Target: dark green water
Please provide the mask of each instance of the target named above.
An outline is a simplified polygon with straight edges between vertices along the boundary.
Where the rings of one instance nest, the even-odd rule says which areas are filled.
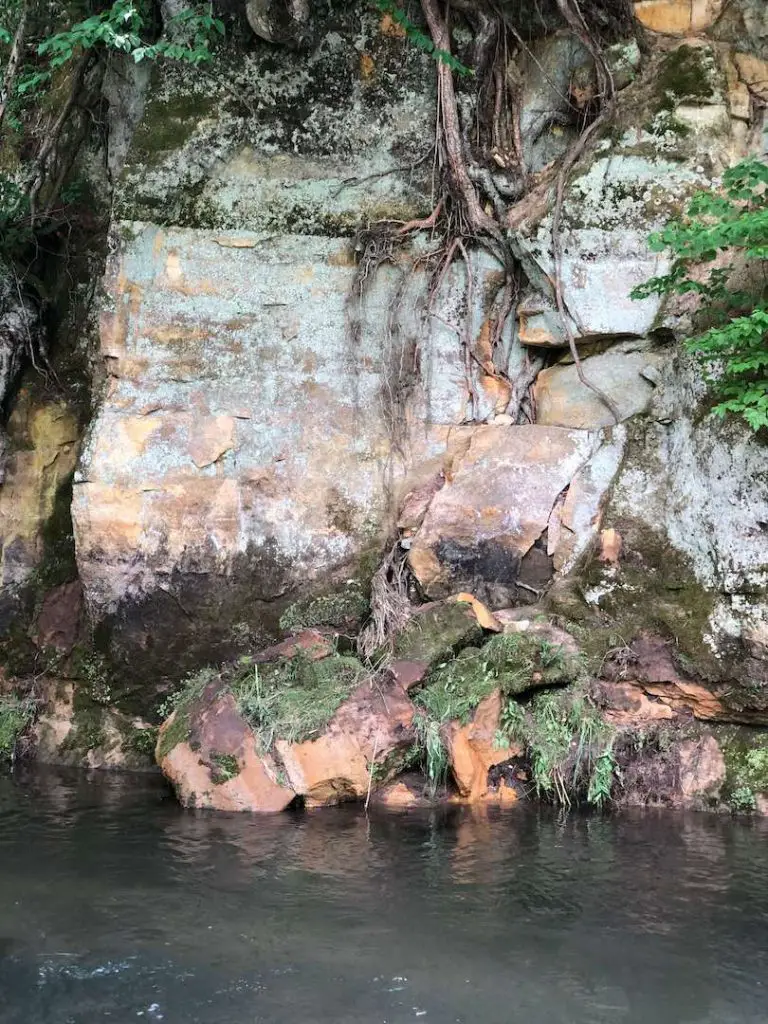
[[[0,780],[0,1019],[3,1024],[78,1024],[156,1021],[215,1024],[400,1024],[404,1022],[487,1024],[748,1024],[768,1021],[768,825],[694,815],[558,816],[526,810],[476,817],[466,813],[365,816],[347,809],[261,820],[182,813],[159,786],[134,778],[37,775]]]

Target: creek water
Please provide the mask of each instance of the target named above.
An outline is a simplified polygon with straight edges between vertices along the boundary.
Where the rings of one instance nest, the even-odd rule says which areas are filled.
[[[80,1024],[164,1021],[188,1024],[430,1024],[619,1024],[747,1024],[768,1021],[768,825],[713,816],[647,812],[617,815],[558,814],[526,808],[494,813],[364,813],[347,808],[261,819],[182,812],[162,786],[139,777],[100,777],[46,772],[0,779],[0,1021],[4,1024]]]

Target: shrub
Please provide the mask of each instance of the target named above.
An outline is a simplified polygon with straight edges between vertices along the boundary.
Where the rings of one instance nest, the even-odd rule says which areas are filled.
[[[693,196],[682,218],[670,222],[662,231],[651,236],[650,245],[656,251],[669,251],[673,258],[669,273],[653,278],[632,292],[634,298],[644,298],[651,294],[698,294],[708,319],[708,328],[685,344],[703,365],[707,379],[720,399],[713,410],[720,418],[731,412],[743,418],[755,431],[768,425],[768,286],[760,268],[768,256],[768,166],[757,159],[748,159],[725,172],[721,188],[701,191]],[[761,282],[742,290],[732,288],[735,270],[742,279]],[[723,267],[722,254],[727,253],[727,262]]]
[[[501,746],[515,740],[525,745],[531,765],[533,780],[538,795],[547,797],[565,806],[581,799],[600,807],[609,801],[619,773],[613,750],[615,732],[603,719],[584,691],[582,683],[557,692],[548,691],[538,694],[525,706],[510,699],[502,711],[500,734],[497,742]]]

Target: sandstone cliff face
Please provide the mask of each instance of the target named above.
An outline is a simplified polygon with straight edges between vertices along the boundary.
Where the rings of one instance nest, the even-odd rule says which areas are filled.
[[[665,267],[646,237],[742,153],[764,150],[766,29],[761,4],[646,0],[633,5],[647,38],[622,40],[606,53],[619,90],[615,125],[570,175],[561,216],[563,298],[587,378],[611,399],[619,417],[579,379],[555,305],[551,201],[509,224],[509,239],[525,275],[504,333],[492,338],[504,269],[487,254],[471,250],[436,283],[430,278],[430,231],[394,246],[392,230],[432,212],[429,150],[435,117],[433,62],[362,4],[314,25],[310,47],[276,46],[256,3],[247,10],[258,41],[206,71],[166,68],[150,82],[135,80],[130,104],[115,93],[110,147],[115,170],[126,157],[116,191],[101,317],[100,354],[106,377],[74,474],[72,513],[78,572],[102,670],[126,713],[150,712],[158,694],[189,671],[277,638],[280,618],[298,600],[359,585],[364,593],[383,549],[396,536],[423,599],[442,599],[466,590],[495,610],[530,603],[605,639],[617,625],[637,636],[648,631],[677,646],[691,679],[704,680],[734,721],[763,721],[768,707],[768,609],[765,586],[768,461],[760,441],[705,414],[703,387],[674,344],[690,327],[690,310],[629,299],[631,289]],[[521,149],[533,175],[561,155],[572,133],[562,102],[590,55],[562,31],[534,41],[524,72]],[[60,421],[31,459],[16,455],[0,497],[3,518],[4,586],[11,585],[14,553],[22,550],[31,573],[55,489],[73,466],[78,440]],[[592,558],[606,529],[618,537],[615,557]]]

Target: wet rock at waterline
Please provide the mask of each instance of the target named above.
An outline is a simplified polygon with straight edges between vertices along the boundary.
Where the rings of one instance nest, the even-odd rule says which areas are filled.
[[[517,800],[517,792],[503,781],[493,788],[489,783],[489,774],[494,767],[512,759],[521,757],[524,751],[520,744],[509,745],[499,740],[502,699],[500,691],[494,691],[479,703],[469,723],[450,722],[445,728],[445,742],[451,768],[459,795],[471,803],[486,801],[512,803]]]
[[[243,705],[242,685],[218,678],[188,695],[182,694],[178,707],[160,729],[156,754],[159,765],[185,806],[264,813],[282,810],[298,796],[308,806],[320,806],[365,798],[367,793],[397,772],[414,742],[412,725],[414,709],[397,679],[360,672],[363,681],[344,699],[335,699],[326,720],[318,720],[305,737],[287,738],[270,725],[266,708],[271,698],[280,698],[270,686],[269,669],[255,665],[250,699],[251,715]],[[310,666],[303,678],[289,677],[279,680],[277,686],[307,687],[306,700],[325,700]],[[291,661],[277,661],[278,672]],[[333,658],[327,664],[333,674]]]
[[[160,730],[157,751],[158,764],[173,786],[183,806],[219,810],[267,813],[283,810],[293,801],[295,794],[288,783],[280,781],[278,767],[271,756],[258,752],[254,735],[238,710],[232,694],[213,692],[209,689],[187,708],[175,711]]]

